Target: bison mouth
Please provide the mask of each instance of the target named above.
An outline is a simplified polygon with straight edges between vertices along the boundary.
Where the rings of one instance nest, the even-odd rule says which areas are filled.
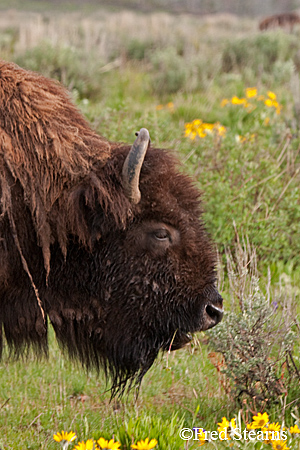
[[[190,333],[186,333],[178,331],[177,331],[172,340],[169,349],[172,351],[177,350],[183,347],[189,343],[192,339],[192,334]]]
[[[224,313],[221,296],[218,293],[218,306],[209,301],[201,308],[201,317],[202,315],[201,326],[193,331],[204,331],[209,329],[213,327],[219,323],[222,319]],[[184,332],[178,329],[173,336],[168,350],[176,350],[181,348],[188,344],[191,340],[192,336],[190,332]]]

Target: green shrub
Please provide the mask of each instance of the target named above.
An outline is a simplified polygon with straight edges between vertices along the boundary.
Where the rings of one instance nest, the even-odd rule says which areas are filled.
[[[150,53],[153,49],[155,44],[150,40],[143,41],[135,38],[132,38],[128,43],[126,47],[126,54],[129,59],[140,61],[144,60],[149,58],[150,54]]]
[[[246,67],[250,67],[256,75],[265,72],[272,73],[274,68],[274,64],[278,61],[284,62],[291,60],[296,63],[299,59],[298,52],[298,37],[294,35],[285,33],[280,31],[271,31],[253,36],[233,40],[228,42],[225,46],[222,56],[222,67],[223,71],[228,72],[236,70],[241,71]]]
[[[151,83],[153,92],[159,95],[174,93],[184,88],[188,76],[188,72],[186,68],[186,64],[183,58],[177,54],[175,50],[171,47],[163,50],[158,50],[152,54],[151,60],[153,67],[152,81]]]
[[[9,57],[13,54],[14,50],[15,44],[18,38],[18,30],[15,28],[11,27],[0,31],[0,46],[1,58],[4,59],[9,59]]]
[[[57,79],[62,83],[70,90],[76,89],[79,98],[92,98],[99,97],[101,90],[101,81],[98,72],[99,62],[95,62],[92,55],[87,55],[73,48],[65,46],[54,46],[44,41],[32,49],[27,50],[25,53],[15,58],[15,62],[21,66],[27,69],[39,72],[48,77]]]
[[[236,233],[236,243],[234,255],[227,250],[227,269],[229,285],[230,307],[223,320],[219,326],[209,331],[210,345],[214,351],[219,352],[224,356],[224,363],[222,371],[231,382],[231,396],[235,399],[241,401],[243,397],[254,398],[257,404],[262,404],[268,399],[269,403],[278,399],[279,396],[287,394],[296,379],[297,373],[295,369],[292,353],[296,335],[293,329],[295,318],[295,311],[292,295],[287,288],[282,292],[278,290],[270,294],[270,282],[264,287],[265,295],[259,282],[256,253],[255,249],[246,241],[240,242]]]

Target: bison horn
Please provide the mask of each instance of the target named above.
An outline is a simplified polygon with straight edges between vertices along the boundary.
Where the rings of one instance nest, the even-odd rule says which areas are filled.
[[[139,188],[139,181],[140,173],[144,158],[150,142],[150,138],[148,130],[143,128],[137,133],[137,137],[127,156],[123,166],[122,173],[123,186],[125,191],[126,195],[132,203],[136,204],[140,203],[141,195]]]

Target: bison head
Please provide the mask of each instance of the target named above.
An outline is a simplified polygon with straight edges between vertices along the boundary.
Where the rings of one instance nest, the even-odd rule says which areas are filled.
[[[202,222],[199,193],[189,178],[178,170],[175,158],[169,153],[160,149],[149,148],[149,136],[147,130],[142,129],[132,148],[121,146],[115,148],[104,169],[106,182],[115,186],[114,201],[106,210],[98,204],[95,208],[89,206],[89,194],[80,187],[77,209],[83,209],[89,231],[93,238],[92,251],[88,252],[75,239],[69,247],[66,262],[61,256],[61,252],[52,264],[49,282],[49,289],[55,292],[56,299],[49,297],[47,309],[59,340],[86,365],[104,366],[113,379],[113,393],[124,389],[127,383],[140,382],[143,376],[153,363],[160,350],[179,349],[191,340],[191,333],[214,327],[223,316],[222,299],[216,288],[215,254]],[[120,207],[119,202],[126,211],[126,220],[116,221],[114,211]]]

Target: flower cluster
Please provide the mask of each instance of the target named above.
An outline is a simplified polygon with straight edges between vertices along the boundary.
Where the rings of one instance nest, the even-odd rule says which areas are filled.
[[[253,416],[253,422],[246,426],[250,430],[254,430],[259,429],[263,434],[264,438],[264,442],[271,445],[274,450],[288,450],[287,443],[287,439],[281,439],[282,433],[280,433],[286,429],[277,422],[270,423],[268,415],[266,412],[262,414],[258,412],[257,416]]]
[[[109,440],[109,441],[101,437],[96,441],[93,439],[88,439],[87,441],[83,441],[79,442],[74,446],[73,450],[120,450],[121,443],[113,439]],[[71,443],[77,438],[76,434],[73,432],[68,432],[62,431],[61,433],[59,432],[53,435],[53,439],[61,444],[63,450],[66,450]],[[149,438],[144,439],[146,440],[141,440],[136,443],[131,445],[132,449],[141,450],[151,450],[155,448],[158,442],[156,439],[151,439],[149,442]]]
[[[200,119],[196,119],[191,122],[185,124],[185,137],[189,137],[193,141],[196,137],[203,138],[209,135],[214,135],[222,137],[226,134],[226,128],[218,122],[214,123],[208,123],[204,122]]]
[[[242,106],[248,110],[248,112],[252,112],[254,110],[258,107],[258,102],[262,102],[262,103],[269,108],[273,108],[278,116],[281,112],[282,107],[277,100],[277,97],[275,93],[271,91],[268,91],[266,96],[264,95],[258,95],[257,87],[250,87],[245,89],[245,97],[240,98],[234,95],[230,100],[226,98],[222,99],[221,103],[221,107],[225,107],[227,105],[238,105]]]
[[[254,126],[259,130],[261,126],[270,126],[270,118],[280,114],[282,107],[278,102],[276,94],[269,90],[266,95],[258,95],[258,91],[256,87],[249,87],[245,89],[245,97],[239,97],[235,95],[230,99],[224,98],[221,102],[221,107],[231,107],[228,118],[232,123],[232,132],[236,126],[239,128],[244,124],[246,119],[252,121],[252,126]],[[193,140],[197,138],[204,138],[209,135],[224,137],[230,129],[219,123],[221,122],[211,123],[207,123],[200,119],[196,119],[191,122],[185,123],[185,136]],[[253,141],[257,134],[249,132],[245,135],[236,134],[235,137],[237,142],[241,143]],[[234,118],[231,116],[234,110]],[[242,121],[240,117],[242,111]]]
[[[219,431],[209,432],[202,428],[198,429],[198,434],[199,446],[201,446],[208,442],[214,442],[217,438],[212,436],[218,435],[218,439],[223,442],[230,441],[232,442],[228,445],[231,447],[234,445],[234,441],[240,441],[244,439],[245,443],[250,440],[251,441],[256,440],[271,446],[273,450],[288,450],[291,448],[286,445],[290,444],[293,436],[300,437],[300,429],[297,423],[288,429],[276,422],[270,423],[268,414],[265,412],[253,416],[251,423],[247,424],[247,428],[243,431],[241,429],[241,418],[240,413],[238,419],[234,418],[229,421],[226,417],[223,417],[217,429]],[[237,426],[237,419],[239,422],[239,426]]]

